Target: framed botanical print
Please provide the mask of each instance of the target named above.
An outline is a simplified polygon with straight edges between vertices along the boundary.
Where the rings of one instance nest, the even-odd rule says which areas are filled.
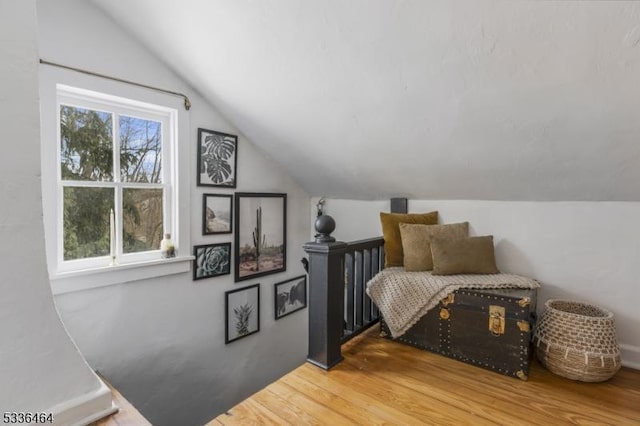
[[[280,193],[235,193],[235,282],[279,272],[286,271],[286,194]]]
[[[193,280],[197,280],[201,279],[230,274],[231,252],[231,243],[221,243],[217,244],[211,244],[194,246],[194,253],[195,258],[193,268]]]
[[[258,332],[260,328],[260,283],[242,288],[225,292],[225,344],[238,340]]]
[[[233,196],[221,194],[203,194],[202,230],[203,235],[222,234],[232,233],[232,206]]]
[[[204,186],[234,188],[236,187],[237,152],[237,136],[216,131],[198,128],[197,186]]]
[[[276,284],[274,286],[274,304],[275,320],[276,320],[300,310],[306,308],[307,304],[307,284],[306,275],[302,275]]]

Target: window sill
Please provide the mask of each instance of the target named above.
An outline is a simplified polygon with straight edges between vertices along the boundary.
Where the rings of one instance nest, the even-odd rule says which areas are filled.
[[[57,273],[50,276],[53,295],[57,295],[111,285],[187,272],[190,270],[194,256],[182,256],[174,258],[163,259],[109,266],[99,268]]]

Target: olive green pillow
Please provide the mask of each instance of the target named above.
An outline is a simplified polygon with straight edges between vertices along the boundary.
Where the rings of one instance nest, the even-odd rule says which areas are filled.
[[[400,223],[399,226],[401,237],[403,252],[403,260],[405,271],[427,271],[433,269],[431,246],[432,239],[458,239],[468,237],[468,221],[463,223],[436,225],[427,225]]]
[[[380,217],[384,241],[385,259],[385,267],[399,266],[403,266],[403,255],[399,223],[427,224],[428,225],[437,224],[438,218],[438,211],[421,214],[412,214],[390,213],[381,212]]]
[[[431,248],[433,260],[433,275],[448,275],[469,273],[476,274],[493,274],[500,273],[496,266],[493,240],[493,236],[482,236],[480,237],[472,237],[460,239],[442,240],[434,239],[431,243]]]

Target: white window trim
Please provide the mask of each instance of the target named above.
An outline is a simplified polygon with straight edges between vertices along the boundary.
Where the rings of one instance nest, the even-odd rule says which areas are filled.
[[[43,204],[48,271],[54,295],[104,286],[142,280],[190,271],[193,257],[190,253],[189,198],[190,173],[180,173],[181,169],[189,171],[189,127],[188,114],[182,109],[179,101],[171,97],[117,83],[103,81],[92,77],[76,76],[67,72],[41,71],[40,80],[41,113],[42,173]],[[86,98],[104,98],[108,103],[121,104],[129,111],[134,111],[138,108],[147,109],[151,106],[172,116],[173,124],[162,131],[172,131],[175,143],[170,148],[174,163],[172,168],[163,163],[166,172],[173,173],[172,180],[174,184],[170,194],[173,206],[165,216],[178,252],[178,257],[170,259],[161,259],[158,251],[123,255],[119,264],[110,265],[101,258],[91,259],[99,261],[77,262],[75,269],[68,267],[75,262],[61,262],[62,257],[60,237],[61,227],[61,182],[59,174],[59,103],[69,104],[69,100],[78,99],[83,107],[91,107],[91,100]],[[144,118],[144,114],[137,112],[135,116]],[[117,224],[116,229],[120,229],[121,224]],[[85,89],[76,89],[80,85]]]

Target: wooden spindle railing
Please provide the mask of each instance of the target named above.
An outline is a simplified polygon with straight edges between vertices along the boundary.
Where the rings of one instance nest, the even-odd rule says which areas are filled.
[[[345,279],[344,312],[345,316],[343,332],[341,342],[344,343],[374,324],[379,320],[377,308],[366,293],[366,283],[377,274],[384,264],[384,252],[383,248],[384,240],[380,237],[347,243],[344,251]]]

